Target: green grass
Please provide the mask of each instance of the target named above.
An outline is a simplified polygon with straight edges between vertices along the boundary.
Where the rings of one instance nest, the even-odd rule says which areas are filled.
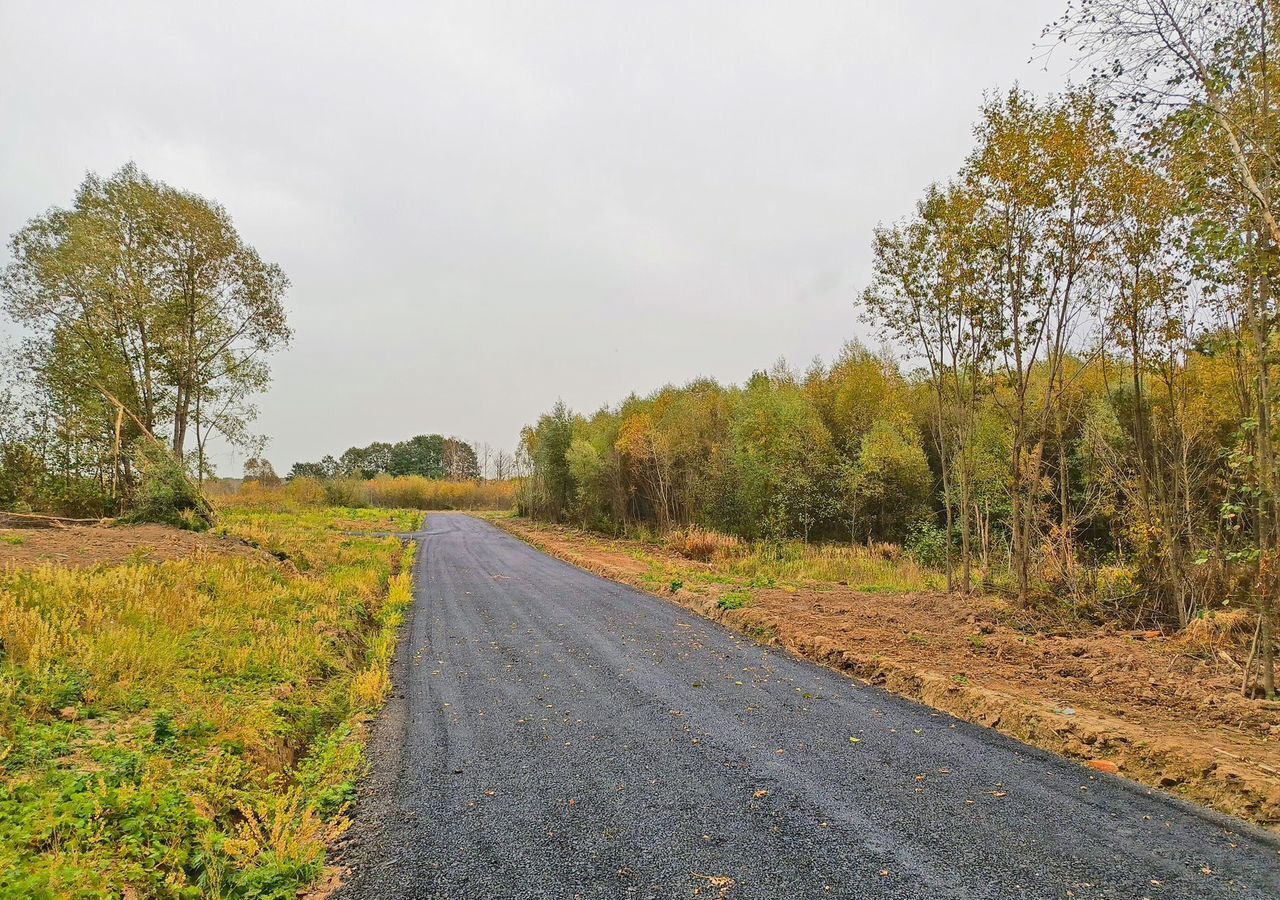
[[[418,513],[314,508],[296,514],[223,510],[223,531],[249,540],[294,565],[228,556],[163,562],[134,559],[124,565],[80,571],[50,567],[0,572],[0,897],[295,897],[323,868],[326,845],[342,831],[362,759],[363,723],[385,697],[396,629],[411,598],[408,551],[394,539],[343,535],[346,530],[406,530],[416,524]]]
[[[20,535],[0,535],[0,542],[15,546],[21,545],[25,543],[25,538]]]
[[[743,590],[729,592],[721,596],[717,601],[717,607],[723,610],[730,610],[743,608],[749,606],[753,602],[750,593]]]

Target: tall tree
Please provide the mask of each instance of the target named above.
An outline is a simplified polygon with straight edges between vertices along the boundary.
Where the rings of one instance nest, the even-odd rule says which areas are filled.
[[[117,447],[142,431],[168,437],[173,452],[181,458],[194,423],[199,423],[200,445],[211,430],[237,441],[253,408],[242,400],[265,385],[267,373],[261,357],[286,344],[290,336],[281,299],[289,283],[278,266],[264,262],[239,236],[224,208],[211,201],[151,179],[130,163],[106,180],[90,174],[81,186],[70,209],[55,208],[31,221],[10,240],[12,259],[0,281],[7,313],[33,332],[26,351],[41,384],[56,389],[87,409],[106,397],[109,416],[120,419],[102,426]]]

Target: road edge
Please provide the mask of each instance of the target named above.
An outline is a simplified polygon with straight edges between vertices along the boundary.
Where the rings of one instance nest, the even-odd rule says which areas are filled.
[[[1069,717],[1000,692],[972,684],[959,684],[949,676],[923,669],[916,669],[817,640],[802,642],[780,640],[777,635],[753,625],[750,608],[722,610],[712,601],[685,591],[673,593],[653,591],[641,578],[541,540],[538,526],[512,518],[487,515],[478,517],[547,555],[595,575],[667,601],[797,657],[971,723],[994,730],[1027,745],[1082,764],[1094,774],[1106,774],[1159,793],[1198,812],[1226,816],[1280,843],[1280,820],[1267,816],[1280,808],[1280,782],[1256,777],[1235,759],[1198,753],[1151,749],[1146,732],[1127,725],[1122,720],[1084,709]],[[1097,761],[1108,755],[1123,760],[1110,766],[1096,767]]]

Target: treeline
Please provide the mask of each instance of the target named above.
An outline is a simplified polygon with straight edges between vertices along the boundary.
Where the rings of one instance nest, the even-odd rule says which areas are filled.
[[[430,479],[468,480],[481,478],[481,463],[474,446],[458,438],[429,433],[395,443],[375,442],[365,447],[350,447],[336,458],[328,454],[318,462],[297,462],[293,466],[287,477],[344,478],[359,478],[370,479],[380,475],[401,476],[415,475]],[[498,453],[495,476],[500,480],[509,476],[509,462],[504,453]]]
[[[249,428],[257,412],[251,400],[270,380],[265,358],[290,340],[282,299],[289,282],[279,267],[265,261],[240,238],[226,210],[214,202],[153,180],[129,164],[107,179],[88,175],[69,208],[53,208],[29,222],[9,240],[11,259],[0,277],[2,309],[26,337],[20,346],[0,347],[0,509],[41,510],[91,515],[164,509],[174,516],[201,515],[200,494],[185,482],[210,473],[205,447],[215,434],[237,446],[254,444]]]
[[[539,517],[572,521],[585,527],[615,531],[640,522],[660,529],[695,523],[750,539],[785,540],[792,538],[901,541],[930,522],[933,479],[918,427],[914,392],[890,358],[851,344],[831,367],[817,365],[801,377],[782,364],[753,376],[744,387],[726,387],[706,378],[682,388],[667,387],[647,397],[630,397],[620,405],[583,418],[559,404],[523,434],[522,447],[531,461],[533,473],[522,496],[522,511]]]
[[[582,418],[558,406],[524,434],[533,474],[521,504],[532,514],[607,528],[698,523],[748,537],[908,540],[939,557],[954,587],[969,590],[976,576],[1005,586],[1024,602],[1053,595],[1106,615],[1179,626],[1210,610],[1235,603],[1257,610],[1263,690],[1272,695],[1272,609],[1280,573],[1275,363],[1279,349],[1274,283],[1280,268],[1275,148],[1280,129],[1277,76],[1266,50],[1280,36],[1273,3],[1146,4],[1090,1],[1055,27],[1057,37],[1082,51],[1101,75],[1090,86],[1040,100],[1018,89],[989,99],[974,130],[975,145],[958,174],[927,191],[912,215],[875,233],[873,278],[860,298],[863,314],[914,368],[904,376],[893,360],[852,347],[834,364],[798,376],[780,368],[733,389],[708,381],[664,390]]]

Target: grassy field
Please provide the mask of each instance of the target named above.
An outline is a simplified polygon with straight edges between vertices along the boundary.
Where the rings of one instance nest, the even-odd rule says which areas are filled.
[[[267,551],[258,558],[213,554],[153,563],[142,554],[125,564],[91,569],[0,566],[0,897],[292,897],[323,870],[326,844],[341,833],[362,760],[363,722],[379,707],[388,689],[395,630],[411,597],[411,550],[393,539],[344,535],[343,530],[411,530],[419,513],[318,508],[290,513],[226,509],[220,528]]]

